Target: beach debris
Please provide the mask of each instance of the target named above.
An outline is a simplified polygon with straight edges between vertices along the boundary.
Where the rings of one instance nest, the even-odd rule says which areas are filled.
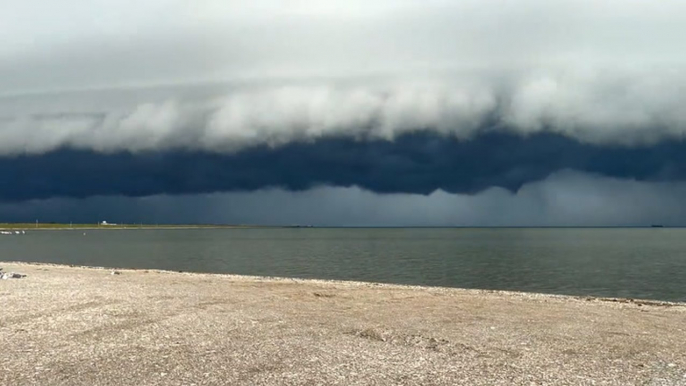
[[[0,234],[5,235],[14,235],[25,234],[25,231],[21,230],[11,231],[2,230],[4,231],[0,231]]]
[[[354,332],[354,335],[360,337],[371,340],[375,341],[386,342],[390,335],[388,331],[384,331],[377,329],[371,328],[367,328],[362,330]]]
[[[0,278],[1,280],[14,279],[18,279],[26,277],[26,275],[18,273],[12,272],[6,272],[4,273],[0,272]]]
[[[111,275],[119,275],[122,273],[119,271],[113,270],[112,272],[111,270]]]

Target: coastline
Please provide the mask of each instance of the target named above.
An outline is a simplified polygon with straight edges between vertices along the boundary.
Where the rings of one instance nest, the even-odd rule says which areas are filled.
[[[152,270],[116,269],[120,274],[111,275],[112,268],[66,266],[57,264],[0,262],[0,267],[26,274],[25,278],[0,281],[0,364],[0,384],[96,384],[209,384],[451,384],[478,385],[505,384],[649,384],[686,385],[686,303],[580,297],[528,293],[340,281],[278,278]]]
[[[369,287],[408,290],[435,291],[441,293],[456,292],[477,295],[491,294],[505,296],[531,298],[546,298],[573,301],[623,303],[630,304],[669,307],[686,307],[686,302],[680,302],[651,299],[615,297],[588,296],[556,294],[533,292],[502,290],[482,289],[436,286],[430,286],[346,280],[302,278],[296,278],[277,276],[266,276],[235,274],[185,271],[177,271],[161,269],[133,268],[83,265],[40,262],[6,261],[0,260],[0,268],[4,265],[21,266],[54,267],[125,272],[136,272],[181,275],[204,277],[221,277],[231,280],[239,280],[259,282],[282,282],[318,285],[328,285],[346,287]]]
[[[37,227],[31,224],[0,224],[0,231],[53,231],[62,230],[66,231],[91,230],[168,230],[209,229],[246,229],[279,228],[281,227],[243,225],[139,225],[135,224],[127,225],[110,225],[84,224],[75,224],[71,225],[63,224],[41,224],[39,223]]]

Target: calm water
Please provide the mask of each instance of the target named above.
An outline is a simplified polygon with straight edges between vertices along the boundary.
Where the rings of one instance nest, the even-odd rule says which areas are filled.
[[[564,294],[643,298],[679,301],[686,301],[686,229],[655,228],[651,229],[268,229],[126,230],[84,231],[37,231],[15,236],[0,236],[0,260],[30,261],[118,267],[127,267],[309,278],[340,279],[439,286],[527,291]]]

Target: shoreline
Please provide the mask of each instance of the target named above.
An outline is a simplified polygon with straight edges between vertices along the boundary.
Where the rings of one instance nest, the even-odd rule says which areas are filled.
[[[69,230],[92,229],[146,229],[155,230],[178,229],[386,229],[390,230],[397,229],[444,229],[467,230],[526,230],[530,229],[543,230],[563,230],[567,229],[576,230],[612,229],[629,230],[686,229],[686,225],[655,226],[647,225],[623,226],[509,226],[334,226],[324,225],[320,226],[304,225],[224,225],[202,224],[163,224],[155,225],[147,224],[143,225],[135,224],[100,225],[96,224],[77,224],[69,225],[61,223],[39,223],[37,228],[33,223],[0,223],[0,230],[10,231],[15,230]]]
[[[72,226],[59,224],[56,226],[41,226],[40,223],[38,227],[33,227],[29,225],[25,226],[0,227],[0,231],[69,231],[92,230],[177,230],[200,229],[249,229],[282,228],[280,227],[259,226],[223,225],[158,225],[146,225],[142,226],[134,225],[109,225],[105,226],[89,225],[82,225]]]
[[[546,298],[562,300],[569,300],[587,302],[591,301],[598,302],[619,303],[667,307],[686,307],[686,302],[680,302],[651,299],[574,295],[554,294],[535,292],[518,291],[436,286],[430,286],[349,280],[302,278],[295,278],[276,276],[267,276],[185,271],[180,271],[156,269],[96,266],[39,262],[6,261],[0,260],[0,267],[6,265],[23,266],[21,265],[42,267],[40,266],[127,272],[135,272],[169,274],[177,274],[203,277],[207,276],[214,277],[219,277],[231,280],[240,280],[260,282],[284,282],[306,284],[358,287],[372,287],[405,290],[413,290],[432,291],[448,293],[453,291],[463,293],[478,295],[488,294],[529,298]]]
[[[686,304],[615,300],[513,292],[334,281],[95,267],[73,267],[58,264],[0,262],[4,272],[16,271],[28,276],[0,281],[0,385],[296,385],[319,384],[358,385],[617,385],[686,385]]]

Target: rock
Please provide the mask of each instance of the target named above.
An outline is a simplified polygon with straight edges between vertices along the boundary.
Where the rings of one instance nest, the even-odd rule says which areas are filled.
[[[4,273],[0,273],[0,279],[4,280],[11,279],[18,279],[26,277],[26,275],[18,273],[12,272],[8,272]]]
[[[121,273],[122,272],[116,271],[111,271],[111,275],[120,275]]]

